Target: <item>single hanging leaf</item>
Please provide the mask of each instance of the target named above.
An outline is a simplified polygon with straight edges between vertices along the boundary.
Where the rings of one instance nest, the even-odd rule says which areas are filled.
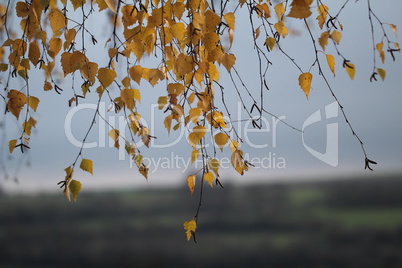
[[[383,81],[385,80],[386,75],[386,71],[385,70],[381,68],[377,68],[377,72],[380,76]]]
[[[383,50],[383,42],[376,44],[376,49],[378,50],[380,58],[383,64],[385,60],[385,52]]]
[[[283,21],[276,22],[274,26],[275,28],[279,34],[280,36],[281,34],[282,38],[285,38],[287,34],[288,36],[288,31],[287,26],[286,28]]]
[[[207,172],[206,174],[205,172],[204,179],[211,187],[213,187],[213,181],[215,177],[214,176],[212,172]]]
[[[158,98],[158,109],[161,110],[167,105],[168,98],[166,97],[168,96],[162,96]]]
[[[198,150],[194,149],[191,154],[191,163],[194,163],[197,159],[199,157],[200,153]]]
[[[290,17],[302,19],[307,18],[313,13],[310,10],[310,6],[307,2],[306,0],[293,0],[292,4],[291,5],[291,10],[287,16]]]
[[[32,41],[29,46],[29,50],[28,57],[31,62],[36,66],[39,61],[40,57],[40,50],[38,45],[36,41]]]
[[[197,225],[194,219],[193,220],[184,222],[183,226],[186,232],[186,235],[188,242],[192,236],[195,232],[197,227]]]
[[[104,1],[109,8],[112,12],[117,13],[115,6],[114,0],[104,0]]]
[[[148,173],[149,169],[143,162],[142,165],[138,168],[140,169],[138,169],[141,175],[143,175],[147,180],[148,178]]]
[[[235,16],[233,12],[230,12],[226,14],[225,13],[224,18],[225,20],[230,29],[233,30],[235,29]]]
[[[100,68],[98,72],[98,78],[104,88],[106,88],[111,85],[114,80],[116,77],[116,72],[113,70],[105,68]]]
[[[188,176],[187,180],[187,184],[190,191],[191,196],[192,195],[194,191],[195,187],[195,177],[197,176],[193,175],[189,175],[191,176]]]
[[[335,30],[331,33],[330,37],[339,45],[340,41],[342,37],[342,36],[341,32],[340,32],[336,30]]]
[[[274,46],[276,43],[276,42],[275,38],[272,37],[268,37],[265,42],[265,44],[269,49],[271,51],[273,50]]]
[[[212,159],[208,161],[208,165],[211,170],[217,175],[218,175],[218,173],[219,165],[220,165],[218,160],[216,159]]]
[[[352,80],[353,80],[355,75],[356,71],[355,65],[349,62],[346,65],[345,63],[345,67],[346,71],[351,79]]]
[[[20,112],[21,111],[23,106],[26,104],[27,100],[26,95],[23,93],[19,91],[15,90],[10,90],[7,96],[9,99],[7,103],[7,107],[8,109],[17,119],[18,120]]]
[[[28,104],[30,108],[36,112],[38,105],[40,101],[37,97],[31,96],[29,96],[28,100]]]
[[[55,33],[65,27],[66,27],[66,19],[64,15],[58,10],[56,9],[52,9],[48,16],[53,33]]]
[[[328,31],[326,31],[322,33],[318,40],[319,43],[323,50],[325,51],[325,49],[328,44],[328,40],[330,35]]]
[[[307,72],[300,75],[298,81],[299,79],[299,84],[301,88],[305,93],[306,95],[307,100],[310,92],[312,78],[312,74]]]
[[[93,165],[92,160],[86,159],[82,159],[80,166],[81,169],[90,173],[93,175]]]
[[[233,65],[235,64],[236,58],[233,54],[226,54],[226,52],[222,58],[222,63],[228,72],[230,73],[230,71]]]
[[[274,8],[278,18],[278,20],[282,20],[282,17],[285,12],[285,9],[283,3],[278,3],[280,4],[277,4]]]
[[[16,146],[17,142],[17,140],[15,139],[11,140],[9,142],[9,150],[10,154],[12,153]]]
[[[68,187],[72,195],[75,202],[76,202],[78,195],[81,190],[82,186],[81,182],[80,182],[76,180],[72,180],[69,185]]]
[[[335,61],[334,56],[330,55],[331,54],[326,54],[326,57],[328,65],[331,71],[334,75],[335,77]]]
[[[222,152],[224,147],[227,143],[229,139],[228,135],[224,133],[220,132],[218,133],[214,136],[215,143],[217,144],[221,151]]]
[[[317,8],[318,14],[317,19],[320,29],[322,29],[327,17],[328,12],[329,8],[326,5],[322,4]]]

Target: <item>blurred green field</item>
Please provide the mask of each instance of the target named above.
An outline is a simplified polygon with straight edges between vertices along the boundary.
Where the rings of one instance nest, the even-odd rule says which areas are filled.
[[[187,189],[150,190],[94,193],[82,192],[77,203],[69,204],[62,195],[18,196],[0,195],[0,267],[303,267],[402,267],[402,176],[395,175],[370,179],[356,178],[320,182],[280,183],[237,187],[226,184],[224,189],[206,187],[197,230],[197,243],[187,242],[182,225],[194,215],[198,199],[196,192],[191,198]]]

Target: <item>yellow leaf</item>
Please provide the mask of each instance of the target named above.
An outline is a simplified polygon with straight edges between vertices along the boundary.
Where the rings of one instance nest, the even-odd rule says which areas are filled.
[[[17,142],[17,140],[15,139],[11,140],[9,142],[9,150],[10,154],[12,153],[16,146]]]
[[[195,125],[197,122],[199,117],[200,117],[202,110],[200,108],[196,107],[197,108],[193,108],[189,110],[189,120],[191,120]]]
[[[342,37],[342,36],[341,32],[340,32],[336,30],[335,30],[331,33],[331,37],[339,46],[340,41]]]
[[[195,177],[197,176],[193,175],[189,175],[191,176],[188,176],[187,181],[188,187],[190,191],[191,196],[192,195],[194,191],[195,187]]]
[[[291,5],[291,10],[287,16],[290,17],[302,19],[304,18],[308,18],[312,13],[310,10],[310,6],[307,2],[306,0],[293,0],[292,4]]]
[[[212,172],[208,172],[204,174],[204,179],[212,188],[213,186],[213,181],[215,177],[214,176]]]
[[[203,126],[196,126],[193,128],[193,132],[196,136],[199,142],[202,138],[203,138],[206,132],[206,128]]]
[[[285,38],[288,33],[288,29],[285,26],[283,21],[276,22],[274,26],[278,33],[284,38]]]
[[[232,153],[231,160],[232,165],[239,174],[242,175],[245,173],[243,172],[248,170],[248,166],[245,163],[243,157],[243,151],[241,150],[236,150]]]
[[[71,198],[70,191],[68,187],[66,187],[63,192],[68,201],[71,202]]]
[[[208,161],[208,165],[211,170],[217,175],[218,175],[218,173],[219,165],[220,165],[218,160],[216,159],[212,159]]]
[[[179,95],[183,92],[185,88],[183,84],[177,83],[171,83],[167,86],[167,90],[170,95],[174,95],[178,96]]]
[[[113,70],[105,68],[100,68],[98,72],[98,78],[103,87],[106,88],[113,82],[116,77],[116,72]]]
[[[172,114],[168,115],[164,120],[164,125],[168,132],[168,134],[170,134],[171,124],[173,116]]]
[[[76,30],[74,28],[66,30],[64,34],[65,36],[65,42],[63,46],[64,46],[64,50],[67,50],[73,42],[73,41],[75,38],[76,34]]]
[[[325,49],[328,44],[328,40],[330,35],[329,32],[326,31],[322,33],[318,40],[319,43],[323,50],[325,51]]]
[[[383,64],[385,60],[385,54],[383,50],[383,42],[376,44],[376,49],[378,50],[380,58]]]
[[[200,153],[198,150],[194,149],[191,154],[191,163],[194,163],[197,159],[199,157]]]
[[[260,29],[260,25],[255,31],[255,35],[254,39],[258,39],[259,36],[261,31]]]
[[[55,33],[65,27],[66,27],[66,19],[64,15],[58,10],[56,9],[52,9],[48,16],[53,33]]]
[[[211,62],[209,62],[208,65],[208,73],[210,81],[217,81],[219,80],[219,76],[220,76],[219,72],[215,64]]]
[[[44,91],[48,91],[52,89],[53,87],[51,83],[47,81],[44,82],[44,88],[43,86]]]
[[[90,173],[93,175],[93,165],[92,160],[86,159],[82,159],[81,164],[80,162],[80,167],[81,169]]]
[[[265,42],[266,45],[269,49],[271,51],[273,50],[274,46],[276,43],[276,42],[275,38],[272,37],[268,37]]]
[[[76,180],[72,180],[68,186],[69,189],[73,197],[75,202],[76,202],[78,195],[81,190],[82,186],[81,182],[80,182]]]
[[[240,147],[237,141],[233,140],[230,142],[230,147],[233,153],[235,151]]]
[[[115,6],[114,0],[104,0],[104,1],[109,8],[112,12],[117,13]]]
[[[278,3],[280,4],[277,4],[274,8],[278,18],[278,20],[282,20],[282,17],[285,12],[285,9],[283,3]]]
[[[386,75],[386,71],[385,70],[381,68],[377,68],[377,72],[380,76],[383,81],[385,80]]]
[[[186,232],[186,235],[188,242],[192,236],[195,232],[197,227],[197,225],[195,221],[196,220],[192,220],[184,222],[183,226]]]
[[[214,136],[215,143],[217,144],[221,151],[222,152],[224,147],[227,143],[229,139],[228,135],[224,133],[220,132],[218,133]]]
[[[73,176],[74,171],[72,167],[73,166],[70,166],[64,169],[66,173],[65,179],[67,182],[70,181]]]
[[[120,133],[120,131],[116,129],[111,129],[108,134],[111,139],[116,142],[118,140]]]
[[[62,40],[60,38],[54,37],[49,41],[49,52],[52,52],[49,55],[54,59],[56,55],[60,52],[62,45]]]
[[[30,117],[28,121],[26,121],[22,124],[22,128],[25,134],[27,134],[29,137],[31,134],[31,128],[34,127],[35,129],[37,121],[34,118]]]
[[[140,100],[140,91],[137,89],[122,89],[120,92],[120,96],[123,101],[128,109],[134,109],[135,105],[135,99],[138,100]]]
[[[185,36],[186,30],[185,25],[182,23],[175,23],[170,27],[170,31],[171,31],[173,37],[177,39],[177,41],[182,42]]]
[[[31,96],[29,96],[28,100],[28,104],[30,108],[34,110],[36,113],[36,110],[40,101],[37,97]]]
[[[138,84],[140,84],[140,81],[142,77],[142,70],[143,68],[139,65],[135,65],[137,66],[133,66],[129,69],[130,71],[130,77]]]
[[[30,7],[27,3],[23,2],[22,3],[21,1],[16,3],[16,13],[18,17],[27,17],[29,14],[29,7]]]
[[[86,0],[71,0],[71,2],[73,6],[74,10],[76,10],[78,8],[83,6],[84,5]]]
[[[396,37],[397,31],[397,26],[394,24],[390,24],[390,27],[393,32],[394,32],[394,33]]]
[[[355,75],[356,71],[355,65],[349,62],[350,63],[345,64],[345,67],[346,71],[351,79],[353,80]]]
[[[329,8],[326,5],[322,4],[317,8],[318,14],[318,15],[316,19],[318,20],[318,24],[320,28],[321,29],[322,29],[327,17],[328,12]]]
[[[235,64],[236,58],[233,54],[228,54],[226,52],[222,58],[222,63],[228,72],[230,72],[231,69],[234,64]]]
[[[206,50],[209,51],[210,51],[214,50],[217,46],[219,41],[219,37],[217,33],[215,32],[210,32],[206,34],[205,34],[202,40],[203,40],[204,45]]]
[[[226,14],[225,13],[224,18],[225,20],[230,29],[234,30],[235,28],[235,16],[233,12],[230,12]]]
[[[312,78],[312,74],[307,72],[300,75],[298,81],[299,79],[299,84],[301,88],[305,93],[307,98],[307,100],[310,92]]]
[[[334,75],[335,77],[335,61],[334,56],[330,55],[331,54],[326,54],[326,57],[328,65],[331,71]]]
[[[28,57],[31,62],[36,66],[39,61],[40,55],[40,50],[38,45],[36,41],[34,41],[30,43]]]
[[[167,105],[167,100],[168,100],[166,96],[160,96],[158,99],[158,109],[161,110]]]
[[[23,106],[26,104],[27,100],[27,99],[25,94],[19,91],[15,90],[10,90],[7,96],[9,99],[7,103],[7,108],[18,120],[20,112],[21,111]]]
[[[149,169],[143,162],[142,164],[139,168],[139,170],[140,174],[141,174],[147,179]]]

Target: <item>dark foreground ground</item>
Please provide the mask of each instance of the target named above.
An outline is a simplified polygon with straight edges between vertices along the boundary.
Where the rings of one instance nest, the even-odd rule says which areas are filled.
[[[187,189],[114,192],[110,193],[81,193],[77,204],[69,204],[62,195],[45,195],[36,197],[18,196],[0,196],[0,267],[243,267],[396,267],[402,267],[402,175],[372,179],[355,179],[315,183],[274,184],[242,187],[206,188],[197,231],[197,243],[185,239],[182,223],[195,215],[197,195],[190,197]]]

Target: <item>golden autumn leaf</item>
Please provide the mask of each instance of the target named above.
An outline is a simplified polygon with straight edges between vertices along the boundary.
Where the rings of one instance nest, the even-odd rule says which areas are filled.
[[[27,3],[20,1],[16,3],[16,8],[15,6],[16,11],[16,15],[19,17],[27,17],[29,14],[29,5]]]
[[[23,122],[22,127],[23,130],[25,134],[29,136],[31,135],[31,130],[33,126],[35,129],[37,121],[34,118],[30,117],[28,121]]]
[[[169,135],[170,133],[171,125],[173,117],[173,115],[171,114],[167,116],[164,120],[164,125],[168,132]]]
[[[28,57],[29,59],[35,67],[38,63],[40,58],[40,50],[38,45],[36,41],[34,41],[30,43],[29,48]]]
[[[235,16],[233,12],[229,12],[224,15],[224,18],[227,24],[231,30],[234,30],[235,28]]]
[[[135,105],[135,100],[140,100],[140,91],[137,89],[122,89],[120,92],[120,96],[123,101],[128,109],[134,109]]]
[[[10,140],[8,146],[9,146],[9,150],[10,154],[13,152],[16,147],[17,141],[16,139],[12,139],[14,140]]]
[[[285,38],[287,34],[288,36],[288,31],[287,26],[286,28],[283,21],[276,22],[274,26],[278,33],[284,38]]]
[[[161,110],[167,105],[168,98],[166,97],[168,96],[160,96],[158,99],[157,104],[158,102],[158,109]]]
[[[320,29],[322,29],[327,17],[328,12],[329,8],[326,5],[322,4],[317,8],[318,16],[316,18],[318,22]]]
[[[339,44],[341,40],[342,36],[341,32],[340,32],[336,30],[335,30],[331,33],[330,37],[339,45]]]
[[[187,180],[187,184],[191,195],[193,194],[195,187],[195,180],[196,176],[195,175],[192,175],[188,176]]]
[[[377,68],[377,72],[380,76],[383,81],[385,80],[386,75],[386,71],[385,70],[381,68]]]
[[[222,63],[228,72],[230,72],[230,71],[232,67],[235,63],[236,59],[235,55],[231,54],[229,54],[225,53],[222,58]]]
[[[212,188],[213,186],[213,181],[215,177],[212,172],[208,172],[204,174],[204,179]]]
[[[92,160],[88,159],[82,159],[81,164],[80,162],[80,167],[81,169],[90,173],[93,175],[93,164]]]
[[[29,96],[28,99],[28,104],[30,108],[36,112],[38,105],[40,101],[37,97],[31,96]]]
[[[107,6],[112,12],[117,13],[114,0],[104,0],[104,2],[105,2]]]
[[[54,33],[55,33],[65,27],[66,27],[66,18],[60,11],[56,9],[52,9],[48,16],[50,23],[52,29]]]
[[[62,41],[61,39],[57,37],[53,37],[49,42],[49,52],[48,52],[50,56],[54,59],[56,55],[60,52],[62,45]]]
[[[350,63],[345,64],[345,67],[346,71],[351,79],[352,80],[353,80],[355,75],[356,71],[355,65],[349,62]]]
[[[304,92],[306,96],[307,100],[309,95],[311,87],[312,75],[312,74],[308,72],[300,75],[298,81],[299,79],[299,84],[301,88]]]
[[[276,42],[275,38],[272,37],[268,37],[265,42],[265,44],[269,49],[271,51],[273,50],[274,46],[276,43]]]
[[[199,150],[194,149],[191,154],[191,163],[194,163],[196,161],[200,154]]]
[[[329,32],[327,31],[326,31],[322,33],[318,40],[319,43],[323,50],[325,51],[325,49],[328,44],[328,40],[330,36]]]
[[[98,71],[98,79],[104,88],[106,88],[112,84],[112,83],[116,77],[117,76],[115,71],[110,69],[104,68],[100,68]]]
[[[7,103],[7,108],[18,120],[20,112],[21,111],[23,106],[27,103],[27,99],[25,94],[19,91],[15,90],[10,90],[7,96],[9,99]]]
[[[285,13],[285,9],[283,3],[280,3],[276,5],[275,6],[274,8],[278,18],[278,20],[282,20],[283,14]]]
[[[302,19],[307,18],[313,13],[310,10],[310,4],[305,0],[293,0],[292,4],[291,5],[291,10],[287,16],[290,17]]]
[[[196,230],[197,226],[197,225],[194,219],[189,221],[184,222],[183,226],[185,231],[186,231],[186,237],[188,241],[189,241],[194,234]]]
[[[147,180],[148,178],[148,173],[149,169],[143,162],[140,167],[139,165],[138,171],[139,169],[140,174],[144,176]]]
[[[71,193],[75,202],[76,202],[78,196],[80,191],[81,191],[82,186],[81,182],[80,182],[76,180],[71,180],[71,181],[68,186],[69,190]]]
[[[239,145],[237,141],[235,140],[231,140],[230,145],[229,143],[232,152],[236,151],[240,146]]]
[[[326,53],[326,57],[328,65],[331,71],[334,75],[335,77],[335,59],[333,55],[327,54]]]
[[[214,139],[216,144],[217,144],[221,151],[222,152],[224,147],[227,143],[229,139],[228,135],[224,133],[220,132],[216,134],[215,133]]]
[[[385,60],[385,52],[383,50],[383,42],[376,44],[376,48],[379,54],[380,58],[383,64]]]
[[[193,133],[194,133],[198,140],[199,141],[205,136],[206,132],[206,128],[203,126],[195,126],[193,129]]]
[[[137,65],[130,67],[129,71],[130,73],[130,77],[138,84],[140,84],[140,81],[142,77],[142,69],[143,69],[140,65]]]
[[[208,162],[208,166],[217,176],[218,174],[218,170],[220,165],[219,160],[215,159],[210,159]]]

